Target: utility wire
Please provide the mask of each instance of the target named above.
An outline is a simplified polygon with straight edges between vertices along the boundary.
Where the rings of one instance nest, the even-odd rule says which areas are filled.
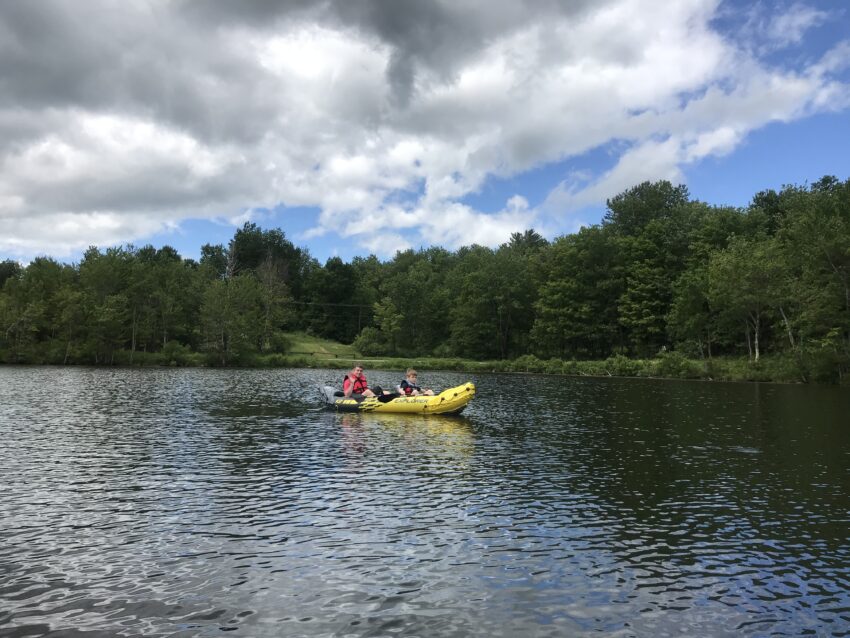
[[[292,300],[284,303],[289,303],[301,305],[333,306],[355,307],[364,308],[371,308],[373,304],[353,304],[347,303],[325,302],[314,302],[296,301]]]

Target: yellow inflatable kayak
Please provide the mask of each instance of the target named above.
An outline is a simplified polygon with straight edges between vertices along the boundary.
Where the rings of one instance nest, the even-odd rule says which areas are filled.
[[[373,397],[357,399],[341,396],[341,392],[329,386],[325,386],[320,390],[327,406],[338,411],[351,412],[386,412],[420,414],[436,414],[453,415],[460,414],[475,395],[475,387],[473,383],[469,382],[462,385],[447,389],[440,393],[433,396],[413,396]]]

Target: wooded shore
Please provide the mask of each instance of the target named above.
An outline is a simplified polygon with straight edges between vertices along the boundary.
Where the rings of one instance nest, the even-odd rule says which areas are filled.
[[[582,361],[553,359],[543,360],[531,355],[508,360],[477,361],[458,358],[375,358],[314,356],[310,353],[257,355],[250,360],[233,366],[247,369],[304,368],[348,370],[354,362],[361,362],[370,370],[395,370],[401,373],[409,367],[424,371],[450,371],[471,373],[511,373],[593,377],[617,377],[679,379],[737,382],[808,383],[813,382],[800,372],[798,360],[787,355],[773,355],[762,357],[757,364],[740,357],[716,357],[710,360],[690,359],[672,351],[651,359],[633,359],[619,355],[604,360]],[[217,367],[207,354],[172,349],[166,353],[137,353],[131,365],[129,352],[119,352],[112,364],[103,364],[102,367]],[[838,380],[839,384],[850,385],[850,379],[846,376]]]
[[[665,181],[640,184],[610,199],[602,223],[548,241],[532,229],[515,233],[500,247],[464,246],[452,251],[437,247],[400,251],[386,262],[372,255],[345,262],[335,256],[322,264],[288,240],[280,229],[265,230],[247,222],[227,245],[202,245],[199,261],[183,258],[170,246],[90,248],[79,263],[67,264],[42,256],[25,265],[9,260],[0,262],[0,362],[39,364],[263,366],[312,364],[313,350],[299,348],[293,333],[337,343],[335,356],[395,360],[436,360],[440,368],[585,374],[844,383],[850,374],[850,182],[827,176],[811,185],[758,192],[745,209],[692,201],[686,188]]]

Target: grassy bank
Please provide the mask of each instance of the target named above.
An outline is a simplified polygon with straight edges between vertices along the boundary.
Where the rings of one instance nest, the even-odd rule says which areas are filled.
[[[836,383],[835,379],[818,377],[809,371],[802,373],[796,361],[790,357],[777,356],[765,357],[757,364],[744,359],[728,358],[716,358],[709,360],[694,360],[672,353],[649,359],[630,359],[621,355],[598,361],[579,361],[554,359],[542,360],[530,355],[511,360],[475,361],[458,358],[391,358],[357,357],[355,353],[333,355],[318,353],[257,355],[241,362],[240,366],[262,368],[292,367],[348,369],[354,361],[362,362],[368,369],[403,370],[411,366],[423,370],[443,370],[473,373],[531,373],[596,377],[625,377],[792,383],[814,382],[819,383]],[[141,360],[137,357],[133,365],[205,366],[210,364],[204,355],[192,354],[165,362],[159,355],[150,355]]]
[[[411,366],[427,370],[445,370],[474,373],[486,372],[501,373],[534,373],[579,376],[665,378],[728,381],[749,381],[794,383],[809,382],[834,383],[840,380],[829,377],[833,369],[823,372],[812,362],[801,362],[791,355],[775,355],[764,357],[757,363],[740,358],[690,359],[676,352],[667,352],[650,359],[633,359],[619,355],[596,361],[584,361],[553,359],[545,360],[529,355],[510,360],[479,361],[457,358],[419,357],[415,358],[371,357],[360,357],[351,347],[303,335],[291,335],[292,347],[287,355],[272,355],[257,358],[253,365],[266,366],[348,368],[354,360],[361,361],[367,368],[401,370]]]
[[[245,354],[232,360],[232,366],[264,368],[295,367],[348,369],[356,359],[370,369],[402,370],[412,367],[428,370],[444,370],[473,373],[534,373],[578,376],[695,379],[725,381],[751,381],[793,383],[808,382],[849,384],[850,378],[838,379],[831,376],[833,369],[819,370],[814,362],[801,362],[789,355],[775,355],[764,357],[757,363],[738,358],[690,359],[676,352],[669,352],[650,359],[633,359],[619,355],[596,361],[583,361],[552,359],[543,360],[529,354],[512,360],[476,361],[459,358],[420,357],[414,358],[360,357],[353,347],[301,333],[287,333],[288,348],[286,354]],[[212,367],[218,364],[216,358],[206,353],[198,353],[172,341],[160,353],[117,351],[105,365],[144,366]],[[62,359],[46,356],[26,363],[60,363]]]
[[[474,373],[488,372],[497,373],[532,373],[574,376],[694,379],[724,381],[750,381],[792,383],[799,383],[812,380],[810,373],[804,375],[795,361],[789,357],[766,357],[756,364],[745,360],[729,358],[715,358],[711,360],[693,360],[674,353],[670,353],[651,359],[630,359],[621,355],[598,361],[578,361],[554,359],[542,360],[532,356],[524,356],[514,360],[474,361],[457,358],[371,358],[359,359],[367,368],[404,370],[407,366],[425,370],[445,370]],[[287,364],[296,367],[347,367],[348,362],[295,357],[287,359]],[[815,379],[816,382],[835,382],[828,379]]]

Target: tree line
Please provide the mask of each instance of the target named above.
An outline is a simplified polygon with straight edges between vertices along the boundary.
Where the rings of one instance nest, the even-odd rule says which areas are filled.
[[[336,256],[322,264],[278,230],[264,230],[249,222],[236,231],[228,245],[203,245],[199,261],[183,258],[171,247],[90,248],[78,264],[66,264],[39,256],[24,267],[9,259],[0,264],[0,360],[9,363],[136,364],[155,353],[169,358],[186,352],[202,353],[210,365],[250,364],[260,356],[288,351],[287,333],[298,330],[350,344],[365,356],[454,357],[488,360],[533,356],[545,359],[591,360],[615,356],[642,358],[673,351],[692,358],[745,357],[756,366],[764,355],[785,357],[804,379],[839,381],[850,369],[850,182],[827,176],[807,187],[791,186],[757,193],[746,208],[715,206],[691,199],[686,187],[665,181],[642,183],[608,200],[602,223],[547,241],[533,230],[513,234],[508,242],[494,249],[473,244],[452,252],[438,247],[401,251],[385,262],[372,255],[345,262]]]

